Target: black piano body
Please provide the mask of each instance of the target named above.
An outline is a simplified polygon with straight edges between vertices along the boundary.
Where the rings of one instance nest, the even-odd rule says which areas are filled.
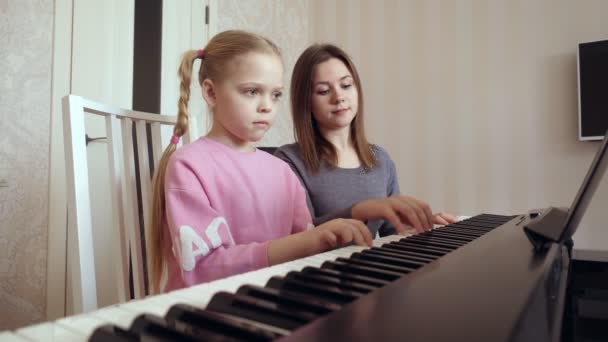
[[[536,252],[522,230],[528,218],[523,215],[516,217],[474,241],[374,292],[361,298],[338,311],[317,320],[297,330],[283,340],[288,341],[505,341],[559,341],[560,337],[570,260],[567,248],[560,244],[552,244],[541,253]]]

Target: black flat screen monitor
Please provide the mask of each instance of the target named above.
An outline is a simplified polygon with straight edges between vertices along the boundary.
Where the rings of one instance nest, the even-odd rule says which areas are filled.
[[[578,68],[579,122],[579,140],[601,140],[608,127],[608,40],[603,40],[579,44],[577,56]]]

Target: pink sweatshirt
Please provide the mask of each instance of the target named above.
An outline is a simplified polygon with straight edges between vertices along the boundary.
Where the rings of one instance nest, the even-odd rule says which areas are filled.
[[[165,288],[165,292],[269,266],[268,257],[268,241],[305,230],[312,221],[306,202],[305,192],[298,179],[286,163],[263,151],[241,152],[207,138],[202,138],[176,150],[169,161],[165,178],[167,228],[171,239],[166,243],[164,252],[168,265],[168,281]]]

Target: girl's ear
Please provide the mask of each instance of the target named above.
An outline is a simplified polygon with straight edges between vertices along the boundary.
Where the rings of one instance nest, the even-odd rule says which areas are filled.
[[[202,84],[202,94],[210,109],[213,109],[217,101],[215,91],[215,85],[212,80],[208,79],[205,79]]]

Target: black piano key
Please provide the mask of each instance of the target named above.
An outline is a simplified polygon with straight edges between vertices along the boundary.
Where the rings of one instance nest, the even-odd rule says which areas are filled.
[[[507,222],[518,216],[519,215],[491,215],[481,214],[483,215],[478,215],[470,218],[470,219],[479,220],[484,220],[489,221],[498,222],[502,224]]]
[[[315,319],[318,315],[305,311],[296,310],[295,307],[287,308],[272,302],[257,298],[228,293],[229,292],[218,292],[211,299],[206,308],[208,310],[245,318],[287,330],[293,330]]]
[[[382,247],[377,247],[369,249],[363,250],[359,253],[391,257],[400,259],[405,260],[410,260],[419,262],[425,264],[429,263],[436,259],[436,258],[425,257],[419,256],[410,255],[406,253],[401,253],[400,251],[381,248]]]
[[[475,234],[463,233],[455,231],[452,231],[443,227],[440,228],[437,228],[420,235],[424,237],[434,237],[438,238],[451,240],[454,242],[465,244],[470,242],[486,234]]]
[[[357,292],[362,294],[366,294],[377,288],[370,286],[339,279],[316,274],[307,274],[300,272],[296,271],[292,271],[283,276],[287,279],[296,279],[307,282],[311,283],[315,283],[323,285],[334,286],[343,290]]]
[[[427,235],[425,236],[421,236],[411,237],[407,239],[410,241],[415,241],[420,242],[426,244],[430,244],[438,246],[452,249],[456,249],[464,245],[466,243],[456,242],[452,240],[439,238]]]
[[[471,234],[486,234],[495,228],[489,227],[482,227],[472,224],[468,224],[457,222],[459,223],[456,223],[441,227],[436,228],[438,229],[449,230],[454,230],[459,229],[467,232]]]
[[[481,233],[474,233],[468,230],[467,230],[460,228],[452,228],[448,229],[444,228],[438,228],[437,231],[441,233],[458,234],[458,235],[466,238],[475,239],[480,237],[486,234],[485,232]]]
[[[381,255],[370,253],[365,253],[357,252],[352,254],[350,258],[382,263],[396,266],[409,268],[415,270],[427,264],[424,262],[393,257],[391,256]]]
[[[460,234],[456,232],[451,232],[448,230],[440,230],[436,229],[428,233],[429,236],[433,236],[449,238],[454,240],[461,241],[467,243],[473,241],[479,237],[477,236],[468,236]]]
[[[478,238],[479,237],[470,238],[466,238],[461,236],[446,234],[441,233],[443,232],[433,232],[432,234],[428,234],[422,237],[425,237],[423,238],[434,239],[439,241],[443,241],[448,242],[455,244],[458,244],[459,248],[471,242]]]
[[[441,227],[438,228],[449,229],[461,229],[469,231],[471,233],[481,234],[485,234],[491,231],[496,227],[489,226],[491,227],[488,227],[480,226],[480,224],[476,223],[462,223],[458,222],[458,223],[451,224],[447,226]]]
[[[479,231],[488,232],[495,228],[495,226],[491,224],[480,223],[476,222],[471,222],[461,223],[459,222],[454,224],[450,225],[450,228],[455,227],[467,228],[472,230]]]
[[[345,272],[340,271],[335,269],[321,268],[306,266],[301,271],[302,273],[307,274],[317,274],[329,277],[334,277],[338,279],[341,279],[350,281],[375,287],[381,287],[391,282],[390,281],[384,280],[351,273]]]
[[[425,261],[430,262],[436,260],[439,256],[410,251],[405,250],[402,248],[395,248],[394,245],[386,244],[381,247],[374,247],[364,251],[372,251],[377,252],[394,254],[398,254],[407,258],[412,258],[415,260]]]
[[[288,306],[293,305],[302,306],[307,310],[320,315],[339,310],[341,306],[330,302],[318,300],[314,297],[306,296],[293,292],[285,290],[278,290],[273,288],[263,287],[252,285],[243,285],[237,290],[236,294],[244,295],[283,304]]]
[[[435,252],[433,253],[438,253],[438,255],[444,255],[452,251],[454,249],[449,248],[445,248],[437,246],[434,246],[430,244],[424,244],[419,242],[409,241],[406,239],[402,239],[404,240],[397,241],[393,243],[413,248],[419,248],[429,252],[430,253]]]
[[[440,252],[448,253],[454,250],[455,249],[454,247],[442,246],[431,241],[420,241],[418,238],[414,239],[413,239],[408,238],[397,241],[396,242],[396,243],[401,244],[410,245],[427,248]]]
[[[369,261],[360,259],[352,258],[351,259],[345,258],[337,258],[336,261],[342,261],[340,262],[350,263],[362,266],[384,270],[403,274],[407,274],[413,272],[417,268],[410,267],[398,266],[385,264],[378,262]]]
[[[505,223],[503,222],[480,219],[471,219],[471,220],[456,222],[458,223],[466,225],[482,225],[485,227],[491,228],[495,228]]]
[[[129,331],[137,335],[142,341],[177,341],[175,340],[190,342],[199,341],[205,338],[205,336],[196,337],[191,335],[184,331],[179,331],[178,328],[169,325],[163,318],[149,314],[138,315],[131,325]]]
[[[139,337],[135,334],[129,331],[113,325],[104,325],[95,329],[89,339],[89,342],[135,342],[140,341]]]
[[[224,338],[225,339],[232,338],[237,340],[252,341],[269,341],[283,336],[282,334],[262,328],[234,317],[227,315],[194,307],[186,304],[176,304],[171,307],[165,316],[165,318],[169,324],[183,330],[192,330],[194,335],[206,336],[206,339],[211,340]]]
[[[348,303],[360,297],[362,295],[356,292],[341,290],[335,287],[323,285],[307,283],[296,279],[287,279],[275,276],[270,279],[265,286],[281,290],[283,289],[299,293],[303,295],[315,297],[323,300],[327,300],[342,305]]]
[[[383,248],[388,248],[401,249],[405,251],[412,252],[416,252],[432,256],[437,258],[442,256],[448,253],[447,251],[439,251],[434,249],[428,248],[424,248],[424,246],[409,244],[405,244],[395,241],[388,244],[383,245]]]
[[[458,247],[459,247],[466,244],[470,242],[470,240],[468,241],[463,241],[462,239],[458,239],[447,236],[437,235],[439,234],[432,234],[435,233],[430,231],[426,233],[413,236],[407,238],[410,240],[423,239],[432,240],[436,240],[440,242],[444,242],[456,245]],[[470,239],[473,240],[473,238]]]
[[[472,219],[487,220],[501,222],[507,222],[516,217],[518,216],[514,215],[516,216],[510,215],[505,215],[485,214],[481,214],[470,218],[468,219]]]

